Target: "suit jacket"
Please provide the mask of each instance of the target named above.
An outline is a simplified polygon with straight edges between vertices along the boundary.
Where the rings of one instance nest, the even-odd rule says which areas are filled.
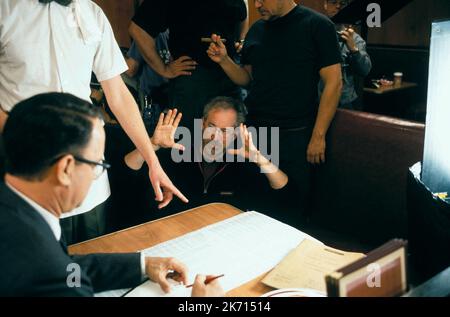
[[[92,296],[94,292],[138,286],[142,279],[139,253],[113,254],[97,254],[69,256],[64,241],[57,241],[50,227],[38,212],[1,182],[0,187],[0,275],[0,296]],[[71,275],[74,271],[73,262],[81,266],[80,287],[69,287],[67,281],[74,281]]]

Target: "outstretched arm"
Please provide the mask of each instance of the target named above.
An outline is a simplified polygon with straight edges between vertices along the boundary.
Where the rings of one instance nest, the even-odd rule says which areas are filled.
[[[168,205],[172,199],[174,194],[180,198],[183,202],[188,202],[185,196],[174,186],[161,167],[157,157],[154,151],[141,117],[136,103],[131,94],[128,90],[120,76],[115,77],[101,82],[108,104],[121,125],[149,166],[149,176],[156,196],[156,200],[161,202],[159,207],[162,208]]]
[[[240,135],[242,146],[240,149],[232,149],[228,150],[228,154],[237,155],[249,159],[249,161],[255,163],[260,167],[261,171],[267,178],[272,188],[277,190],[285,187],[288,182],[288,176],[270,161],[260,153],[260,152],[253,143],[252,136],[245,125],[241,123],[240,128]]]

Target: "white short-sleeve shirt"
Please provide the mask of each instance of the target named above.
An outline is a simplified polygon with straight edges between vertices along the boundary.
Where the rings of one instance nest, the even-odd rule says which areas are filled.
[[[90,102],[90,90],[91,72],[94,72],[100,82],[116,77],[127,70],[127,66],[114,37],[111,26],[103,12],[96,4],[89,0],[73,0],[72,4],[66,7],[53,2],[48,4],[42,4],[37,0],[0,0],[0,104],[4,111],[10,111],[16,103],[20,101],[40,93],[51,92],[62,92],[69,93]],[[88,211],[106,200],[110,194],[107,174],[105,174],[94,182],[85,201],[81,207],[68,215],[74,215]]]

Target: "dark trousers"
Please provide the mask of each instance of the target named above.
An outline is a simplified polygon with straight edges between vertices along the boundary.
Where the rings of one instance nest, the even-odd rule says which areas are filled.
[[[194,125],[193,120],[202,118],[204,106],[213,98],[219,96],[226,96],[238,99],[241,99],[241,91],[227,76],[219,67],[210,68],[206,68],[199,65],[190,76],[180,76],[169,81],[169,103],[171,108],[176,108],[184,114],[180,125],[192,129]]]

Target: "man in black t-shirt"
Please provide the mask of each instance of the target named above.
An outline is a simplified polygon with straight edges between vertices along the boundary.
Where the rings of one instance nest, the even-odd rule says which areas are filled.
[[[180,1],[174,0],[146,0],[139,8],[129,28],[130,34],[136,42],[146,62],[160,75],[169,79],[169,106],[178,108],[183,114],[183,120],[181,124],[190,128],[193,128],[193,118],[202,118],[202,109],[209,100],[217,96],[228,96],[236,98],[240,98],[240,90],[221,70],[218,66],[209,59],[206,53],[209,43],[202,42],[202,38],[209,40],[211,33],[217,33],[227,40],[225,44],[232,58],[236,57],[235,43],[244,38],[248,24],[246,0],[216,0],[212,2],[203,0]],[[174,61],[166,65],[156,53],[154,39],[168,28],[170,33],[169,48]]]
[[[243,67],[235,64],[227,54],[227,49],[223,44],[220,36],[213,34],[211,38],[212,42],[208,50],[208,54],[212,60],[219,64],[232,81],[239,85],[251,87],[246,102],[249,111],[248,122],[256,126],[280,127],[280,168],[286,171],[288,175],[298,188],[299,201],[294,207],[293,222],[300,221],[297,213],[304,208],[308,200],[310,181],[310,164],[319,164],[325,162],[325,137],[336,110],[342,88],[341,71],[341,58],[334,24],[326,17],[302,6],[297,6],[293,0],[255,0],[254,4],[262,18],[251,27],[246,37],[241,60]],[[326,85],[318,106],[317,85],[320,78]]]

